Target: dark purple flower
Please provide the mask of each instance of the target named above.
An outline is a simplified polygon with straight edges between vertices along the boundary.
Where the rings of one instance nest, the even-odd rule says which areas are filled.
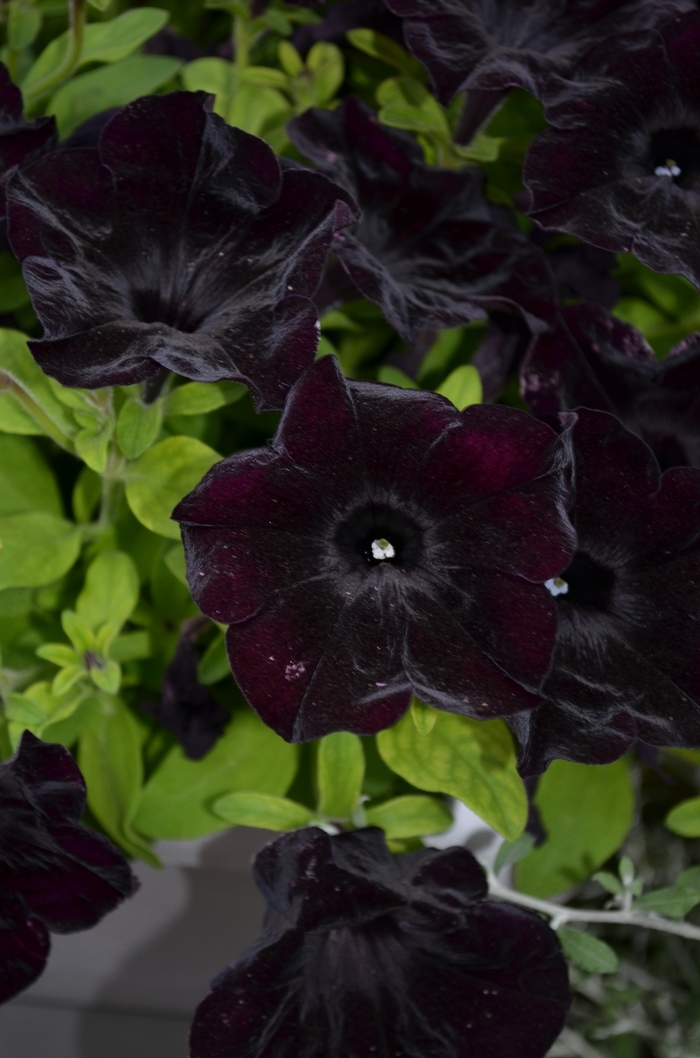
[[[638,740],[657,747],[700,747],[700,470],[686,467],[669,468],[662,476],[651,450],[609,413],[581,409],[568,430],[573,440],[575,497],[572,515],[578,535],[578,551],[559,577],[546,583],[558,606],[557,641],[550,673],[543,685],[544,704],[511,720],[522,747],[520,767],[524,774],[541,773],[552,759],[559,758],[599,765],[619,758]]]
[[[79,824],[85,809],[85,783],[69,752],[61,746],[43,743],[26,731],[14,758],[0,764],[0,1002],[4,1002],[28,986],[42,973],[50,948],[49,932],[67,933],[89,928],[136,890],[137,883],[121,853],[105,838]]]
[[[221,736],[230,718],[230,711],[215,699],[206,686],[200,683],[197,677],[199,654],[190,635],[186,632],[180,638],[173,659],[165,670],[160,702],[144,702],[140,708],[156,717],[159,724],[174,735],[182,747],[187,757],[193,760],[200,760],[211,750]]]
[[[679,273],[700,286],[700,62],[700,12],[671,22],[664,35],[644,50],[608,49],[591,57],[605,83],[601,88],[547,109],[546,116],[552,127],[537,137],[531,146],[524,167],[524,181],[532,197],[530,213],[543,227],[574,234],[598,247],[616,252],[632,250],[642,262],[659,272]]]
[[[486,718],[530,708],[540,700],[533,696],[550,662],[557,606],[540,584],[568,564],[573,545],[561,468],[567,457],[553,432],[526,414],[506,407],[472,406],[461,413],[437,394],[344,380],[334,358],[324,357],[307,370],[290,393],[273,447],[237,453],[216,465],[172,515],[182,523],[190,587],[201,612],[230,626],[227,638],[230,663],[241,690],[266,723],[291,742],[312,739],[340,729],[369,734],[393,724],[406,711],[413,693],[440,709]]]
[[[294,35],[293,43],[303,54],[317,41],[327,41],[343,43],[347,32],[356,28],[370,28],[403,44],[402,21],[389,12],[382,0],[341,0],[331,5],[320,24],[299,26]]]
[[[553,332],[533,338],[521,371],[522,394],[534,413],[544,421],[556,426],[559,412],[582,406],[612,412],[632,431],[644,439],[654,452],[662,469],[676,465],[700,466],[700,334],[692,335],[673,349],[664,361],[659,362],[641,333],[629,324],[615,318],[598,305],[580,304],[564,308],[561,322]]]
[[[543,252],[513,228],[503,226],[500,215],[482,195],[483,174],[475,167],[453,170],[425,166],[419,146],[409,135],[382,127],[374,113],[356,98],[348,98],[334,111],[312,109],[288,123],[288,133],[296,147],[343,187],[359,202],[363,217],[354,229],[335,235],[334,251],[362,295],[381,306],[384,315],[406,341],[413,344],[421,333],[436,328],[458,326],[476,318],[486,318],[488,308],[522,314],[533,330],[542,330],[554,314],[555,295],[552,277]]]
[[[627,33],[651,29],[664,17],[695,8],[693,0],[516,0],[386,0],[387,7],[405,20],[404,32],[410,51],[430,72],[439,99],[446,106],[459,91],[475,89],[498,92],[514,86],[523,88],[539,98],[551,77],[569,78],[585,54],[598,42]]]
[[[24,117],[21,91],[12,81],[6,67],[0,63],[0,219],[4,218],[6,210],[6,184],[10,175],[20,163],[31,161],[43,152],[50,150],[57,144],[57,132],[54,117],[41,117],[29,122]]]
[[[280,408],[290,385],[315,356],[318,318],[311,298],[319,282],[334,230],[354,217],[344,192],[319,175],[299,169],[282,172],[270,147],[207,111],[208,99],[202,92],[145,97],[127,106],[104,126],[98,147],[52,152],[15,175],[8,193],[10,238],[46,336],[29,344],[44,371],[66,385],[92,388],[143,381],[167,368],[200,382],[235,377],[251,385],[259,408]]]
[[[391,856],[380,831],[373,828],[331,836],[318,829],[309,828],[284,835],[260,850],[253,867],[254,878],[269,905],[263,932],[253,946],[214,982],[212,993],[198,1007],[191,1032],[191,1058],[450,1058],[542,1058],[563,1027],[570,1000],[566,964],[554,932],[536,913],[489,899],[483,870],[468,850],[458,847]]]

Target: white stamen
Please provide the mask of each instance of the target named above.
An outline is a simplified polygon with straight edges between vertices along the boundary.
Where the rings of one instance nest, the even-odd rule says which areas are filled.
[[[660,176],[676,177],[681,175],[681,169],[673,159],[667,159],[664,165],[660,165],[655,168],[655,175]]]
[[[380,538],[372,541],[371,547],[372,557],[378,561],[394,558],[396,553],[392,544],[384,538]]]
[[[545,587],[550,591],[551,595],[555,597],[559,595],[568,593],[569,587],[568,583],[562,577],[555,577],[557,578],[550,579],[545,582]]]

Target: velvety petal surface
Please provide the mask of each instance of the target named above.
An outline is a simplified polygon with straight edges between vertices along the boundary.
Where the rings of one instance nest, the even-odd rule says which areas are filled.
[[[665,360],[659,361],[639,331],[595,305],[581,304],[564,308],[560,325],[552,332],[533,339],[522,366],[521,389],[525,399],[535,414],[546,422],[554,423],[559,412],[582,406],[612,412],[631,430],[645,440],[653,450],[662,469],[675,465],[700,466],[700,336],[692,335],[673,349]]]
[[[8,69],[4,64],[0,64],[0,219],[4,218],[6,210],[6,201],[5,188],[8,179],[15,167],[25,162],[30,162],[42,153],[55,147],[58,139],[55,120],[52,116],[36,118],[29,123],[24,116],[21,90],[12,82]]]
[[[132,383],[154,376],[162,366],[201,382],[236,377],[250,384],[259,407],[281,407],[290,385],[313,359],[317,342],[316,311],[310,299],[318,284],[334,232],[357,216],[348,195],[321,175],[297,169],[281,172],[274,154],[263,141],[227,124],[211,112],[204,93],[175,93],[136,100],[111,118],[101,131],[98,147],[53,152],[25,169],[12,182],[9,235],[45,333],[30,346],[42,369],[66,385],[94,387]]]
[[[271,448],[238,453],[216,465],[173,514],[182,526],[190,588],[202,612],[230,625],[226,642],[233,673],[247,699],[269,725],[289,741],[310,740],[340,729],[368,735],[395,723],[409,705],[412,689],[432,705],[469,715],[501,716],[535,706],[536,692],[549,667],[555,631],[556,603],[541,586],[570,562],[576,544],[567,514],[568,441],[529,415],[501,407],[471,407],[461,413],[437,394],[344,379],[335,358],[323,357],[293,386]]]
[[[551,671],[541,688],[545,702],[533,711],[511,720],[521,745],[520,769],[525,774],[538,774],[556,757],[599,765],[617,759],[638,739],[652,746],[700,747],[700,642],[697,617],[700,612],[700,471],[694,468],[671,468],[662,474],[650,449],[610,414],[580,408],[568,429],[573,440],[575,499],[572,515],[578,534],[578,551],[559,579],[547,582],[558,609],[556,644]]]
[[[191,1058],[260,1058],[346,1058],[350,1053],[357,1058],[467,1058],[477,1053],[493,1058],[542,1058],[563,1025],[569,1001],[566,967],[554,934],[534,913],[486,900],[484,873],[466,849],[432,850],[391,858],[379,832],[368,829],[331,837],[313,828],[282,836],[259,853],[253,872],[270,906],[263,934],[242,958],[218,978],[210,996],[198,1007],[191,1033]]]
[[[31,985],[40,976],[50,952],[50,937],[44,924],[36,919],[27,915],[20,904],[9,896],[4,898],[0,907],[0,1003],[4,1003]]]
[[[349,98],[333,111],[313,109],[290,122],[287,130],[296,147],[329,177],[341,183],[362,207],[362,218],[357,226],[335,236],[333,249],[358,290],[368,299],[380,305],[385,316],[407,342],[413,343],[425,330],[462,325],[493,310],[521,314],[534,330],[541,330],[553,316],[555,295],[553,280],[544,253],[514,227],[504,225],[502,217],[482,196],[482,175],[475,167],[452,171],[424,165],[417,144],[405,134],[381,126],[373,112],[356,98]]]

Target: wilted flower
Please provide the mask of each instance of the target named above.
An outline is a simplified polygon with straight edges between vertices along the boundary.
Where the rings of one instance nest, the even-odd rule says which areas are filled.
[[[561,322],[553,332],[533,338],[521,371],[523,396],[536,415],[551,424],[555,423],[559,412],[583,406],[612,412],[632,431],[644,439],[654,452],[662,469],[676,465],[700,466],[700,335],[692,335],[673,349],[665,360],[659,361],[641,333],[634,327],[612,316],[598,305],[580,304],[564,308]]]
[[[179,93],[138,99],[112,118],[102,131],[98,148],[52,152],[15,175],[9,194],[9,236],[46,336],[29,344],[41,368],[64,384],[90,388],[143,381],[167,368],[200,382],[235,377],[250,384],[259,407],[281,407],[288,387],[313,359],[317,342],[317,316],[311,297],[318,285],[333,232],[355,216],[344,192],[319,175],[300,169],[282,172],[269,146],[208,112],[205,93]]]
[[[5,189],[8,178],[16,166],[24,162],[29,162],[41,153],[53,149],[58,139],[55,120],[52,116],[38,118],[28,123],[23,114],[22,96],[19,89],[12,81],[6,67],[0,62],[0,219],[4,217],[6,209]]]
[[[543,252],[518,232],[516,225],[505,227],[501,216],[482,195],[483,174],[474,167],[455,171],[424,165],[419,145],[409,135],[382,127],[374,113],[360,101],[350,97],[334,111],[312,109],[288,123],[288,133],[296,148],[355,197],[363,212],[357,227],[335,236],[333,249],[360,293],[381,306],[384,315],[406,341],[412,344],[422,332],[437,328],[457,326],[487,315],[487,308],[522,314],[533,330],[543,330],[554,314],[555,294],[553,280]]]
[[[85,783],[69,752],[61,746],[43,743],[26,731],[14,758],[0,764],[0,1002],[4,1002],[28,986],[41,974],[50,950],[49,932],[68,933],[91,927],[135,890],[137,883],[121,853],[106,838],[79,825],[85,809]]]
[[[536,137],[525,160],[523,179],[532,196],[531,215],[544,227],[571,233],[601,248],[617,252],[631,250],[648,266],[660,272],[679,273],[700,286],[700,227],[697,204],[700,184],[700,12],[671,22],[665,34],[644,50],[630,51],[625,48],[605,48],[600,58],[594,53],[590,60],[605,78],[605,85],[582,100],[577,96],[546,110],[547,119],[553,127]]]
[[[197,675],[199,655],[190,635],[186,631],[180,638],[173,658],[163,676],[161,699],[157,702],[144,702],[141,708],[155,717],[159,724],[174,735],[189,758],[195,760],[203,758],[213,747],[221,736],[230,718],[230,712],[215,699],[206,686],[199,682]]]
[[[578,536],[578,549],[571,563],[545,585],[558,607],[557,641],[551,671],[541,690],[546,701],[529,713],[511,719],[522,748],[520,767],[524,774],[540,773],[554,757],[598,765],[617,759],[638,739],[652,746],[700,747],[700,470],[686,467],[671,468],[662,475],[650,449],[610,414],[583,409],[578,412],[570,429],[574,452],[575,502],[572,513]]]
[[[549,665],[556,619],[555,602],[540,585],[567,565],[573,550],[562,471],[566,451],[551,430],[522,412],[504,407],[473,406],[460,413],[438,394],[344,380],[334,358],[324,357],[307,370],[290,393],[273,447],[237,453],[216,465],[172,515],[182,524],[190,588],[203,614],[231,625],[227,638],[230,663],[241,690],[266,723],[290,741],[308,740],[340,729],[371,734],[394,723],[408,708],[412,692],[436,707],[487,719],[534,706],[534,694]]]
[[[212,993],[198,1007],[191,1032],[191,1058],[391,1058],[515,1058],[542,1058],[562,1028],[570,1000],[566,965],[555,934],[538,915],[509,904],[488,900],[484,872],[466,848],[424,851],[393,857],[386,848],[381,831],[372,828],[331,837],[319,829],[309,828],[282,836],[262,849],[256,858],[252,873],[269,906],[263,933],[254,945],[215,981]]]

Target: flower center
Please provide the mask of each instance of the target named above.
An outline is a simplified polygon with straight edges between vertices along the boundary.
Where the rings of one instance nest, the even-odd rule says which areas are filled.
[[[373,558],[378,561],[394,558],[396,554],[395,548],[388,540],[384,538],[372,540],[371,547],[371,553]]]
[[[341,523],[336,532],[335,543],[343,557],[358,571],[379,567],[395,567],[404,571],[416,567],[422,550],[422,534],[420,528],[408,514],[385,505],[369,504],[354,511]]]
[[[545,586],[554,597],[561,596],[564,604],[601,610],[608,610],[617,578],[614,571],[601,565],[584,552],[578,552],[568,568],[560,576],[545,582]]]
[[[691,188],[700,182],[700,137],[699,130],[692,128],[680,128],[672,130],[661,130],[653,134],[650,147],[650,167],[656,176],[670,179],[683,188]]]

